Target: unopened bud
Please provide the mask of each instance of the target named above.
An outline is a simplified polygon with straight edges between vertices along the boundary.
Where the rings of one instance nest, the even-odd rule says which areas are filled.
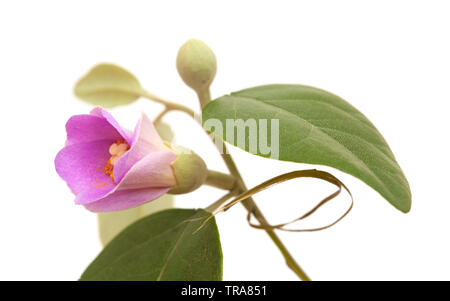
[[[172,164],[172,166],[177,184],[167,193],[174,194],[182,194],[191,192],[195,190],[205,183],[207,177],[208,171],[206,165],[201,157],[191,151],[186,149],[178,146],[172,148],[177,154],[177,158]]]
[[[215,55],[211,49],[203,42],[192,38],[180,47],[177,57],[177,69],[181,77],[185,83],[199,94],[203,93],[206,90],[208,90],[216,74],[217,64]]]

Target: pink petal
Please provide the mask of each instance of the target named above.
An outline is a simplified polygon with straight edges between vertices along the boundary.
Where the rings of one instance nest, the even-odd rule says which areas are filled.
[[[135,207],[142,204],[158,198],[163,195],[170,190],[170,187],[164,187],[162,188],[136,189],[132,190],[126,190],[118,191],[98,201],[84,205],[85,208],[93,212],[106,212],[122,210]]]
[[[117,190],[132,189],[137,189],[153,187],[164,187],[173,186],[177,183],[172,169],[171,164],[176,158],[176,154],[170,151],[160,151],[158,152],[154,152],[149,154],[135,164],[130,169],[117,186]]]
[[[111,143],[111,140],[98,140],[94,141],[72,144],[65,147],[58,153],[55,159],[55,167],[57,172],[66,182],[71,189],[76,194],[88,190],[97,190],[102,191],[103,195],[114,188],[115,185],[109,176],[105,174],[104,169],[110,157],[108,150]]]
[[[163,144],[151,121],[144,114],[138,123],[133,134],[123,129],[107,111],[98,107],[91,111],[90,115],[78,115],[73,117],[68,121],[66,126],[68,137],[66,145],[57,155],[55,159],[55,166],[58,173],[67,183],[76,196],[75,203],[84,205],[90,211],[103,212],[127,209],[155,199],[167,192],[176,183],[171,164],[176,158],[176,154]],[[126,139],[131,148],[118,160],[114,167],[115,182],[105,173],[104,169],[110,157],[109,150],[110,145],[116,141]]]
[[[110,181],[109,183],[104,186],[98,186],[98,188],[92,189],[87,189],[76,194],[75,200],[75,204],[86,204],[94,202],[103,198],[109,195],[114,189],[117,185],[114,182]]]
[[[90,115],[100,117],[106,120],[127,142],[130,146],[132,143],[132,139],[128,132],[125,130],[121,128],[121,127],[110,113],[104,109],[100,107],[95,107],[95,108],[91,110]]]
[[[143,115],[142,113],[141,118],[136,126],[135,132],[135,136],[133,138],[133,142],[139,138],[144,140],[150,143],[156,147],[161,150],[163,150],[167,149],[158,133],[153,124],[148,117],[144,114]]]
[[[66,124],[67,140],[66,145],[78,143],[88,142],[98,140],[108,140],[114,141],[124,139],[124,138],[105,118],[91,115],[83,114],[85,115],[76,115],[70,118]]]
[[[145,114],[143,114],[135,129],[132,141],[130,145],[131,146],[128,152],[123,155],[117,162],[114,167],[114,176],[117,182],[121,181],[124,175],[129,171],[131,167],[143,158],[149,153],[161,151],[162,150],[167,151],[170,149],[164,145],[162,140],[156,131],[152,123]]]
[[[85,205],[103,201],[100,199],[112,197],[120,192],[120,195],[125,195],[126,192],[130,192],[130,200],[135,193],[135,190],[142,190],[156,188],[170,188],[176,184],[176,180],[172,170],[171,163],[176,159],[176,155],[172,152],[168,151],[162,151],[149,154],[140,161],[134,165],[118,184],[113,187],[115,189],[110,189],[106,195],[103,191],[107,190],[106,186],[101,189],[91,189],[83,191],[76,196],[75,203]],[[151,199],[147,199],[149,202]]]

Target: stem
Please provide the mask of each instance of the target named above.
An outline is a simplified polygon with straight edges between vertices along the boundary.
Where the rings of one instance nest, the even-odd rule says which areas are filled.
[[[279,238],[273,230],[264,230],[269,236],[278,248],[282,254],[285,259],[287,265],[301,280],[305,281],[309,281],[311,280],[295,260]],[[231,174],[236,177],[237,181],[237,187],[239,187],[241,192],[248,190],[239,172],[235,163],[231,156],[227,153],[225,144],[222,147],[223,152],[221,155]],[[251,197],[241,202],[248,211],[253,213],[254,216],[258,221],[262,225],[267,225],[268,223],[266,219]]]
[[[175,103],[161,98],[145,90],[142,90],[140,96],[144,97],[155,102],[162,104],[166,107],[165,111],[177,110],[180,111],[184,112],[193,117],[194,117],[195,112],[191,109],[187,107],[180,104]]]
[[[225,202],[231,198],[238,194],[238,189],[235,188],[235,189],[230,190],[230,191],[218,200],[207,207],[204,209],[207,211],[211,213],[212,213],[218,208]]]
[[[204,90],[201,90],[197,91],[198,98],[200,102],[201,108],[203,109],[210,101],[211,100],[209,87]]]
[[[205,184],[214,187],[221,189],[228,190],[232,190],[236,185],[236,180],[233,176],[216,171],[208,170],[208,175]]]
[[[170,109],[166,107],[153,121],[154,125],[158,125],[160,121],[161,121],[165,114],[167,114],[170,110]]]

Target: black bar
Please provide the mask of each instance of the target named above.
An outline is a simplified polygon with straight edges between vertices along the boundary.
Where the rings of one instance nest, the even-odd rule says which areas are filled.
[[[280,301],[301,299],[307,295],[315,298],[330,297],[348,297],[355,294],[364,299],[368,297],[382,300],[398,296],[403,298],[408,295],[416,297],[418,292],[423,293],[428,297],[435,293],[441,293],[441,296],[447,296],[447,291],[450,286],[448,282],[334,282],[259,282],[226,281],[222,282],[0,282],[0,290],[4,292],[10,290],[14,293],[14,297],[31,294],[36,297],[42,293],[44,297],[50,295],[69,297],[79,296],[84,299],[92,294],[98,294],[102,297],[110,296],[127,298],[125,300],[130,300],[136,296],[141,296],[148,300],[159,299],[159,297],[174,297],[178,299],[188,299],[192,298],[208,300],[218,300],[226,298],[244,298],[263,299],[277,297],[288,297],[288,299],[280,299]]]

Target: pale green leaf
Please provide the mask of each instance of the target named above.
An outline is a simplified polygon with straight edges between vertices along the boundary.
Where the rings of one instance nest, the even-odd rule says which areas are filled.
[[[142,89],[140,84],[136,77],[126,70],[118,66],[111,64],[99,64],[91,69],[86,75],[79,80],[75,86],[74,91],[75,95],[81,99],[94,105],[98,105],[106,108],[110,108],[115,106],[128,104],[138,99],[142,93]]]

